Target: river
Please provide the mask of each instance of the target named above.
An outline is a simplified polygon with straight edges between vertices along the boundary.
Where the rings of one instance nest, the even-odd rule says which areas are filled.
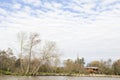
[[[120,78],[116,78],[102,77],[77,77],[63,76],[0,76],[0,80],[120,80]]]

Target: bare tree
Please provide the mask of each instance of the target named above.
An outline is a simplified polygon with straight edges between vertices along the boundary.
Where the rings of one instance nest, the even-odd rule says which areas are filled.
[[[33,50],[34,46],[35,46],[40,43],[41,39],[40,41],[39,36],[37,33],[31,33],[30,37],[29,38],[28,43],[26,47],[28,47],[26,49],[28,52],[28,63],[27,68],[25,74],[27,74],[31,71],[30,70],[31,57]]]
[[[20,56],[19,54],[20,62],[20,68],[23,74],[24,71],[23,68],[23,64],[22,60],[23,54],[24,45],[26,40],[26,33],[22,32],[19,32],[18,34],[18,38],[20,45]]]
[[[51,41],[47,42],[46,42],[42,50],[41,55],[41,59],[40,57],[41,62],[36,68],[33,73],[33,75],[37,75],[36,74],[41,66],[47,62],[47,61],[51,61],[51,59],[56,58],[60,57],[59,56],[57,53],[57,50],[55,42],[49,42]]]

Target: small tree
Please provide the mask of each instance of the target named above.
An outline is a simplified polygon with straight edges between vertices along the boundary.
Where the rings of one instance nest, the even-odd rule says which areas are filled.
[[[116,61],[113,63],[113,66],[114,74],[119,75],[120,75],[120,59]]]

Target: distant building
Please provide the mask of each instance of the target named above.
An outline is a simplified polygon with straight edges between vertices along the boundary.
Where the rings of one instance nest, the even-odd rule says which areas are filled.
[[[85,68],[88,73],[98,73],[98,67],[87,67]]]

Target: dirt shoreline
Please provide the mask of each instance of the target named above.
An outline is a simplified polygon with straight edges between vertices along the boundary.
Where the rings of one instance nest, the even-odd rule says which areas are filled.
[[[120,78],[120,75],[111,75],[99,74],[69,74],[65,73],[67,74],[60,73],[62,74],[58,73],[60,74],[56,74],[52,73],[54,74],[40,74],[35,76],[65,76],[78,77],[107,77],[116,78]]]
[[[67,74],[61,73],[51,73],[47,74],[38,74],[33,76],[64,76],[78,77],[105,77],[116,78],[120,78],[120,75],[113,75],[99,74],[73,74],[65,73]],[[33,75],[18,75],[20,74],[16,75],[11,75],[11,74],[8,76],[31,76]],[[1,74],[0,76],[4,76],[4,74]]]

